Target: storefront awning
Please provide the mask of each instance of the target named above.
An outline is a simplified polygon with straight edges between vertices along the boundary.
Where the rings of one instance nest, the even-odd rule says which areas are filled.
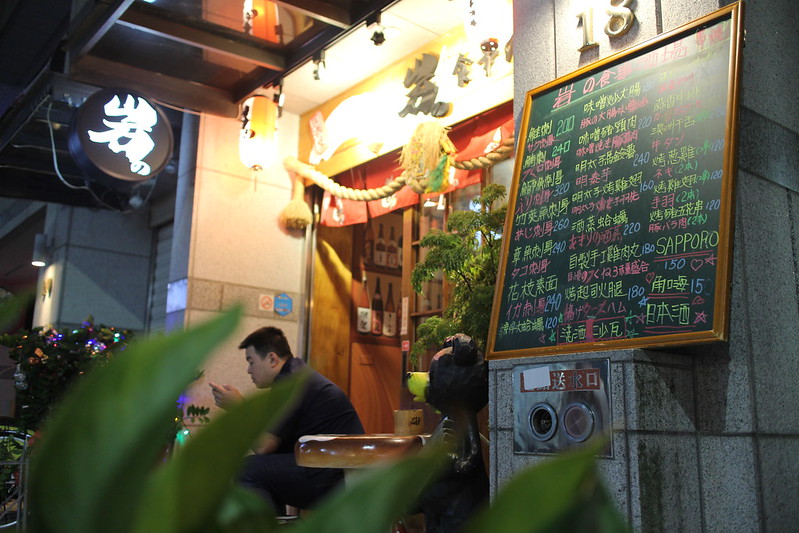
[[[450,187],[444,191],[419,195],[406,186],[391,196],[383,199],[364,202],[333,197],[329,192],[325,192],[322,207],[321,224],[327,226],[343,226],[364,223],[370,218],[376,218],[392,211],[414,205],[420,201],[472,185],[481,181],[482,169],[468,171],[453,168],[450,177]],[[456,148],[455,160],[460,161],[469,160],[494,150],[501,142],[514,134],[513,111],[512,102],[507,102],[461,123],[453,127],[448,136]],[[381,187],[403,173],[398,162],[400,150],[396,150],[336,176],[334,179],[342,186],[354,189],[368,189]]]

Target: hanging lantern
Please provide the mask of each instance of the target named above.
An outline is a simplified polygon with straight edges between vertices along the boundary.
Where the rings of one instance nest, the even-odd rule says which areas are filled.
[[[245,166],[258,170],[266,167],[272,164],[276,157],[276,138],[278,107],[271,97],[263,95],[256,95],[249,98],[242,103],[239,149],[240,159]]]
[[[244,32],[256,37],[274,43],[278,43],[282,41],[279,32],[278,7],[276,2],[268,0],[244,0],[243,9],[243,26]]]

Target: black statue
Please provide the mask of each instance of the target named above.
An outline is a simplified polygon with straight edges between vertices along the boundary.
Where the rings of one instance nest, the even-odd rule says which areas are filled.
[[[488,374],[487,365],[475,342],[468,335],[458,334],[447,339],[442,349],[434,356],[428,375],[429,379],[424,395],[426,402],[442,413],[442,419],[429,439],[431,443],[442,440],[452,447],[451,461],[442,477],[422,494],[419,505],[420,510],[425,514],[426,533],[458,533],[474,512],[488,499],[489,491],[476,415],[488,402]],[[409,389],[419,396],[421,391],[413,385],[416,380],[410,378]]]

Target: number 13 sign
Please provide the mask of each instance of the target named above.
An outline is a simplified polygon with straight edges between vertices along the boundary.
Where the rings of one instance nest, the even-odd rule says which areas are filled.
[[[632,27],[635,21],[635,15],[633,11],[630,7],[632,0],[607,0],[609,4],[605,11],[609,17],[605,25],[604,30],[605,34],[612,38],[621,36],[627,33]],[[599,43],[594,41],[593,36],[594,8],[590,6],[577,15],[581,22],[583,29],[583,44],[578,50],[582,52],[599,46]]]

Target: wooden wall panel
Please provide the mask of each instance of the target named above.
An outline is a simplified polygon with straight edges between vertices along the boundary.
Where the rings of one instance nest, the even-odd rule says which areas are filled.
[[[348,395],[352,395],[350,383],[350,319],[352,274],[350,268],[350,262],[352,255],[352,228],[331,228],[320,225],[317,230],[317,245],[315,253],[314,276],[311,316],[310,365],[343,389]]]
[[[360,343],[352,343],[352,374],[351,399],[361,419],[366,433],[394,433],[393,411],[399,407],[401,376],[401,354],[398,346]]]

